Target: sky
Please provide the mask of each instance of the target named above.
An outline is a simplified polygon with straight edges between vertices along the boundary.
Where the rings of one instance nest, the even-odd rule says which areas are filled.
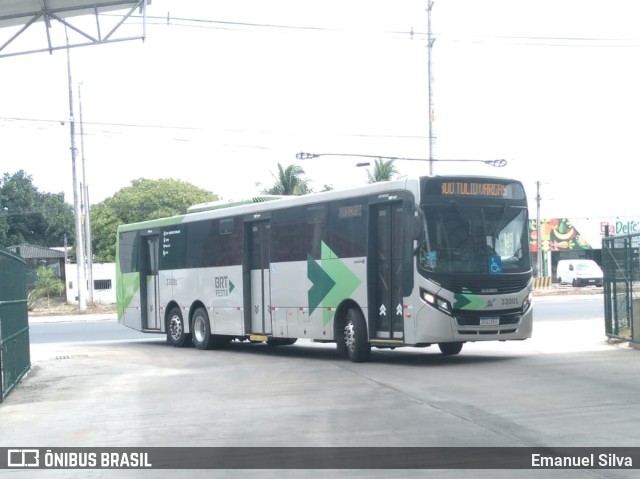
[[[183,180],[229,199],[245,198],[273,185],[278,163],[302,165],[315,190],[361,185],[367,182],[366,168],[355,166],[364,159],[343,154],[429,159],[429,96],[426,0],[154,0],[147,9],[146,39],[70,49],[70,59],[78,164],[83,160],[91,204],[101,202],[138,178],[171,178]],[[435,0],[432,10],[432,117],[434,174],[473,174],[505,176],[521,180],[527,189],[532,218],[537,214],[536,187],[540,185],[540,217],[638,216],[636,164],[640,157],[640,3],[635,0]],[[41,192],[64,193],[66,201],[73,202],[69,93],[66,52],[58,51],[0,58],[0,174],[25,169]],[[396,161],[400,175],[427,175],[430,165],[424,161]],[[46,46],[43,26],[15,43],[24,48]],[[481,160],[507,159],[507,167],[493,168]],[[295,156],[300,152],[331,155],[300,161]],[[53,23],[51,35],[64,35],[64,28]],[[126,28],[139,33],[138,20],[131,20]],[[8,31],[0,31],[0,46],[7,39]]]

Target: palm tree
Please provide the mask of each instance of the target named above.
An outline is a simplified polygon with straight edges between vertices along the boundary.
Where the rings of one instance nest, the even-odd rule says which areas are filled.
[[[374,164],[373,175],[368,169],[367,172],[368,178],[370,183],[392,180],[394,176],[398,173],[393,160],[384,160],[380,158],[375,160]]]
[[[303,176],[305,173],[302,167],[298,165],[290,165],[285,168],[278,162],[278,176],[274,175],[276,182],[274,186],[263,191],[264,193],[278,195],[301,195],[309,193],[308,180]]]

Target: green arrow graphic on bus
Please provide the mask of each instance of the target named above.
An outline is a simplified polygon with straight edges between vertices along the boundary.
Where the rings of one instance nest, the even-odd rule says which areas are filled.
[[[312,314],[332,288],[334,287],[335,282],[309,254],[307,256],[307,274],[308,278],[313,284],[308,292],[309,314]]]
[[[485,306],[485,301],[481,297],[474,295],[458,294],[454,294],[454,302],[453,309],[477,309]]]
[[[326,243],[321,242],[321,259],[320,266],[309,254],[307,263],[308,267],[308,278],[313,284],[308,293],[310,315],[321,303],[324,308],[335,308],[345,298],[350,297],[359,285],[361,281],[329,247]],[[334,311],[323,309],[323,321],[325,325],[332,319]]]

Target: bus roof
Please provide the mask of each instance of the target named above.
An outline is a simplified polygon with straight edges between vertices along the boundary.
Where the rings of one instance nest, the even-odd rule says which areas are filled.
[[[225,208],[247,204],[261,203],[262,202],[271,201],[284,198],[284,196],[274,195],[263,195],[241,200],[221,200],[208,202],[195,205],[192,206],[187,209],[187,213],[191,213],[210,210]]]
[[[310,205],[322,202],[375,194],[383,194],[394,191],[403,190],[409,190],[417,199],[419,195],[420,177],[404,177],[397,180],[378,182],[345,189],[325,191],[293,196],[284,196],[262,195],[242,200],[219,201],[195,205],[189,208],[186,214],[118,226],[118,232],[129,231],[173,225],[206,219],[223,218],[229,216],[243,215],[257,213],[299,205]],[[468,175],[468,178],[487,179],[491,178],[517,182],[517,180],[497,177]],[[466,175],[450,175],[456,178],[462,178]],[[450,176],[445,175],[432,178],[446,178]]]

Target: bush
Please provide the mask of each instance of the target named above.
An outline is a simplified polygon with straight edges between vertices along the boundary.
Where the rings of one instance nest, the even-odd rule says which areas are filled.
[[[49,306],[49,300],[51,295],[61,295],[64,291],[64,284],[61,279],[55,277],[52,270],[46,266],[42,266],[37,269],[37,277],[35,283],[35,288],[29,293],[29,297],[33,296],[34,308],[42,302],[45,297]],[[29,304],[29,298],[28,300],[28,306]]]
[[[45,298],[39,295],[35,289],[28,292],[27,301],[27,305],[28,311],[33,311],[37,308],[43,303]]]

